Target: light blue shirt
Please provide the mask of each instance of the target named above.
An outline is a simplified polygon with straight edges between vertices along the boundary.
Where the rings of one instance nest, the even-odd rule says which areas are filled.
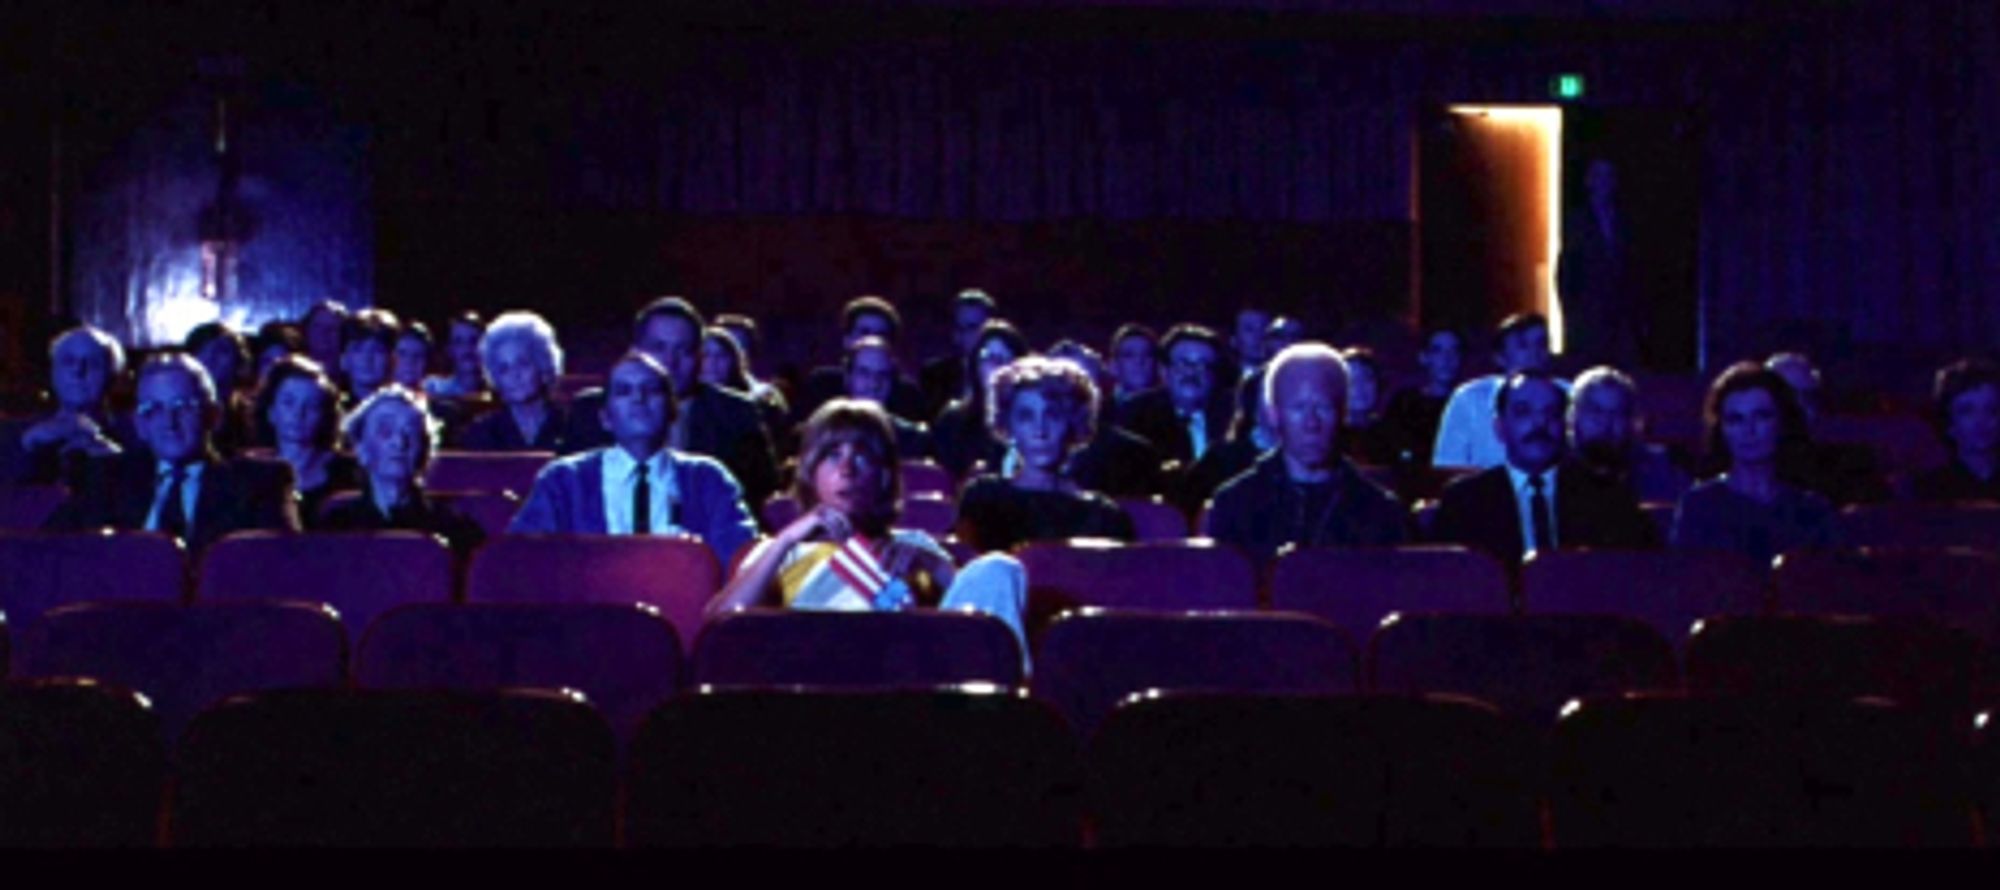
[[[623,447],[613,446],[606,449],[603,461],[602,491],[606,512],[606,532],[615,535],[633,534],[633,495],[638,480],[637,469],[640,465]],[[673,506],[677,493],[674,488],[674,475],[666,458],[666,449],[662,448],[645,461],[650,498],[649,529],[652,534],[684,533],[683,529],[673,525]]]
[[[194,530],[199,491],[204,465],[198,462],[186,464],[182,492],[183,514],[186,518],[186,530],[191,536]],[[168,491],[171,486],[174,466],[171,462],[162,461],[157,463],[157,473],[155,494],[144,529],[152,532],[160,530],[161,507],[165,504]]]

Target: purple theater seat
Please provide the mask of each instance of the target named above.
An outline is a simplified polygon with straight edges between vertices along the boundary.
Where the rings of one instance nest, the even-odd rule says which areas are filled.
[[[813,611],[749,610],[725,615],[707,625],[693,647],[690,684],[705,686],[806,686],[859,688],[929,687],[979,682],[1015,687],[1021,684],[1022,652],[1012,632],[1001,621],[984,615],[923,610],[899,613],[846,613]]]
[[[466,599],[470,602],[509,603],[602,603],[618,605],[649,604],[670,622],[682,641],[695,639],[703,624],[705,606],[721,586],[721,569],[709,548],[694,536],[532,535],[503,537],[487,542],[474,556],[467,576]]]
[[[1838,516],[1839,540],[1850,547],[1967,547],[2000,554],[2000,505],[1987,503],[1965,504],[1895,503],[1850,506]]]
[[[1935,428],[1924,418],[1914,414],[1882,414],[1852,415],[1830,414],[1822,417],[1815,431],[1815,438],[1825,442],[1868,447],[1879,457],[1885,471],[1907,470],[1932,467],[1943,463],[1950,457]]]
[[[1191,535],[1187,516],[1178,508],[1165,503],[1159,496],[1145,497],[1122,497],[1115,500],[1130,518],[1138,541],[1174,541],[1186,539]]]
[[[0,532],[0,609],[16,627],[25,627],[50,608],[72,603],[94,601],[137,601],[177,603],[183,600],[186,583],[186,551],[176,539],[152,532],[104,532],[78,533]]]
[[[1686,685],[1691,692],[1706,694],[1747,694],[1841,698],[1880,697],[1961,719],[1969,713],[1982,671],[1982,646],[1971,634],[1922,618],[1889,618],[1787,615],[1783,616],[1726,616],[1704,619],[1686,645]]]
[[[297,534],[261,531],[231,534],[212,546],[202,558],[196,601],[284,599],[326,603],[336,610],[353,638],[357,638],[375,618],[394,607],[411,603],[452,601],[454,568],[452,552],[435,536],[413,531]]]
[[[202,709],[233,694],[294,687],[336,687],[345,683],[347,636],[337,620],[316,602],[239,602],[186,605],[85,603],[53,610],[23,634],[17,653],[19,674],[36,677],[89,677],[138,691],[151,701],[170,740]]]
[[[1384,624],[1367,643],[1366,686],[1372,692],[1390,694],[1442,693],[1468,696],[1491,703],[1510,715],[1532,724],[1551,724],[1567,702],[1576,697],[1678,688],[1673,649],[1648,625],[1633,619],[1611,616],[1525,616],[1432,614],[1401,616]]]
[[[46,680],[0,684],[0,849],[143,847],[155,844],[167,763],[159,719],[138,694],[120,687],[74,680]]]
[[[1546,770],[1540,732],[1482,703],[1441,697],[1274,695],[1170,692],[1128,702],[1109,717],[1092,741],[1089,753],[1099,843],[1106,847],[1473,847],[1533,849],[1542,842],[1538,797]]]
[[[954,501],[946,497],[932,494],[906,494],[898,526],[923,531],[937,537],[953,534],[957,511]]]
[[[168,822],[168,844],[177,847],[610,847],[615,837],[616,742],[602,715],[574,697],[541,690],[476,693],[440,691],[286,690],[235,697],[200,714],[184,735],[175,757],[175,787]]]
[[[1038,628],[1065,610],[1085,606],[1119,609],[1188,610],[1254,609],[1258,606],[1256,570],[1249,557],[1236,548],[1218,545],[1207,539],[1129,544],[1100,540],[1074,539],[1067,542],[1034,542],[1017,551],[1029,577],[1029,628]]]
[[[534,481],[543,466],[556,456],[551,452],[521,452],[499,453],[442,450],[434,455],[425,473],[425,488],[442,491],[480,491],[491,492],[510,491],[524,498],[532,489]]]
[[[1124,699],[1149,690],[1201,690],[1271,693],[1341,693],[1356,690],[1356,648],[1346,635],[1329,623],[1303,616],[1256,613],[1215,613],[1171,615],[1090,611],[1068,613],[1051,623],[1036,643],[1032,692],[1062,713],[1085,739]]]
[[[632,747],[624,836],[634,847],[756,846],[798,848],[901,847],[1077,847],[1082,837],[1082,776],[1075,743],[1048,706],[1017,694],[972,687],[932,691],[706,690],[671,700],[651,714]]]
[[[1787,553],[1778,558],[1772,576],[1775,604],[1779,612],[1826,615],[1921,616],[1964,630],[1990,646],[2000,644],[2000,556],[1973,550],[1913,548],[1868,548],[1856,550]]]
[[[519,687],[568,688],[582,692],[604,715],[621,739],[629,738],[648,711],[678,688],[682,648],[672,625],[649,605],[573,604],[430,604],[402,606],[379,617],[361,639],[353,670],[354,682],[363,688],[485,690]]]
[[[1473,614],[1506,614],[1511,608],[1508,579],[1504,568],[1490,556],[1456,545],[1427,545],[1390,548],[1315,548],[1289,551],[1276,559],[1269,584],[1271,609],[1304,613],[1330,621],[1357,640],[1366,640],[1391,613],[1455,612]]]
[[[1552,739],[1552,775],[1549,787],[1550,820],[1556,847],[1893,847],[1970,845],[1974,838],[1971,802],[1964,775],[1966,733],[1919,711],[1874,700],[1786,699],[1652,695],[1585,700],[1557,724]]]
[[[900,469],[905,496],[924,494],[938,494],[948,499],[955,498],[958,484],[949,471],[928,460],[903,460]]]
[[[1676,647],[1686,640],[1695,620],[1714,615],[1754,615],[1766,612],[1765,572],[1746,557],[1728,552],[1594,550],[1567,550],[1533,554],[1522,567],[1521,582],[1523,609],[1528,614],[1617,614],[1644,620]]]
[[[31,531],[40,529],[66,497],[66,490],[60,485],[0,485],[0,530],[17,531]]]
[[[489,539],[504,534],[522,502],[521,497],[508,491],[427,491],[425,495],[435,502],[452,507],[477,523]],[[328,496],[319,509],[322,515],[361,499],[362,494],[358,492],[342,492]]]

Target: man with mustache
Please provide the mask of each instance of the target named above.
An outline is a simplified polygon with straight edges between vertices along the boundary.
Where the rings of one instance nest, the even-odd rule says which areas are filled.
[[[1605,481],[1565,458],[1564,416],[1569,394],[1547,374],[1530,372],[1507,375],[1496,389],[1494,432],[1505,448],[1505,463],[1460,480],[1445,489],[1432,533],[1436,539],[1484,550],[1512,568],[1519,565],[1528,553],[1565,547],[1640,548],[1655,546],[1657,537],[1629,489]]]

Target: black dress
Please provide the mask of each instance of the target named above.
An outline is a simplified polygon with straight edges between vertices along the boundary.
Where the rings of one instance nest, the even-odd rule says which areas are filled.
[[[316,530],[321,528],[320,510],[328,498],[335,493],[360,489],[364,480],[364,475],[356,459],[348,454],[336,452],[327,460],[324,476],[320,484],[310,489],[301,487],[297,489],[301,520],[306,528]]]
[[[461,560],[485,539],[485,531],[478,523],[452,508],[429,498],[418,490],[407,495],[386,517],[377,507],[372,498],[365,496],[334,506],[323,516],[319,531],[365,531],[408,530],[428,532],[442,537]]]
[[[999,476],[981,475],[969,481],[959,495],[957,528],[967,543],[980,551],[1007,551],[1024,542],[1082,537],[1100,537],[1130,542],[1136,536],[1131,518],[1110,498],[1095,492],[1032,491],[1018,488]]]

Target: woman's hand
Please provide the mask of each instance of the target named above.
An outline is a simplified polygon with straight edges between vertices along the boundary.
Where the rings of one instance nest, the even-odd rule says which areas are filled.
[[[930,548],[904,541],[892,539],[884,548],[880,561],[885,571],[893,578],[907,578],[911,571],[920,570],[930,575],[940,590],[948,588],[955,576],[956,567],[948,556]]]
[[[842,541],[853,533],[852,523],[841,511],[822,503],[800,516],[779,532],[778,536],[788,547],[808,540],[818,534],[831,541]]]

